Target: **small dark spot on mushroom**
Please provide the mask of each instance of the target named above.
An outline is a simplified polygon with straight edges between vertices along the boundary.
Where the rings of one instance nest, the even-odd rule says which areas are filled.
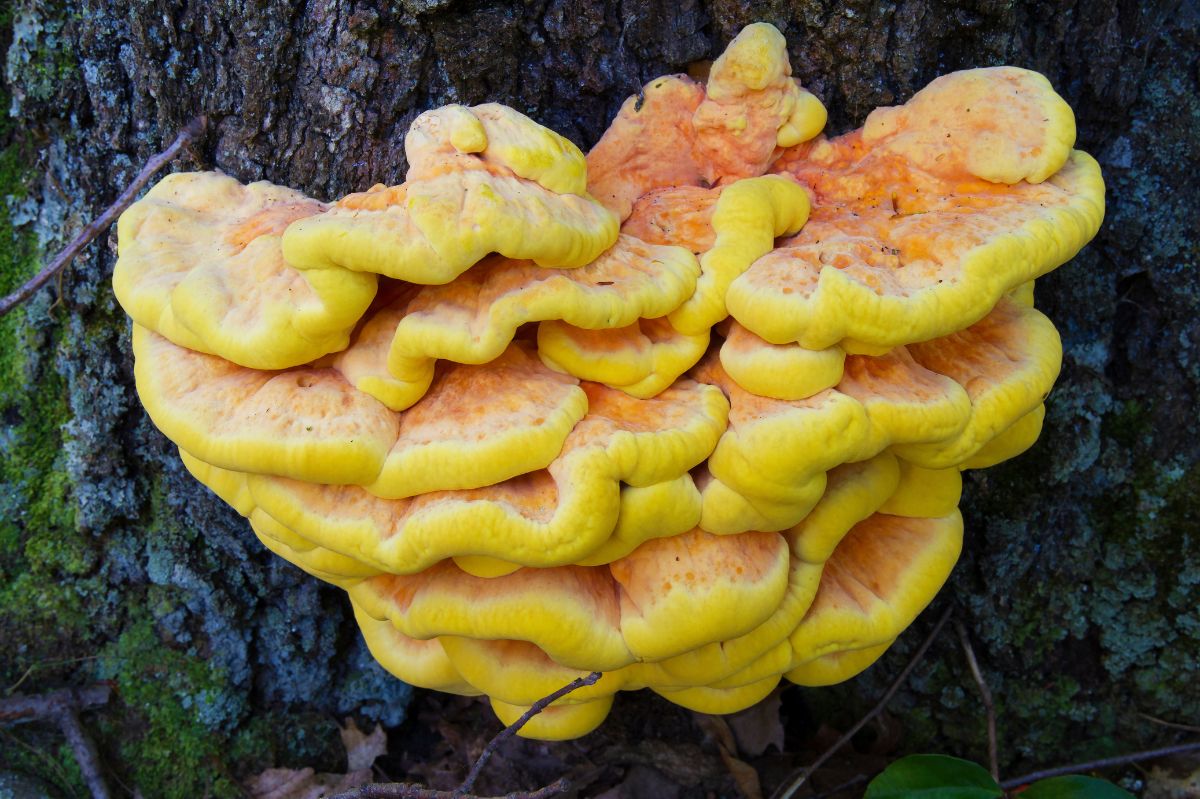
[[[606,281],[598,281],[597,285],[604,286],[610,286],[614,284],[614,281],[608,280],[604,280]]]
[[[635,104],[634,108],[635,112],[639,112],[642,108],[644,104],[645,100],[645,96],[643,91],[639,91]]]

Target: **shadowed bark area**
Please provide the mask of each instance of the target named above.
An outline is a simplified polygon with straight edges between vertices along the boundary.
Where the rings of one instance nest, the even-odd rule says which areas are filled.
[[[1039,283],[1037,300],[1062,331],[1067,356],[1040,443],[1027,455],[966,481],[967,550],[946,594],[959,601],[999,707],[1002,760],[1031,765],[1142,747],[1165,739],[1139,712],[1186,723],[1200,715],[1200,427],[1195,409],[1200,372],[1200,214],[1200,13],[1194,0],[1149,5],[1131,2],[673,2],[648,0],[508,3],[441,0],[64,3],[29,0],[0,6],[9,117],[0,124],[0,291],[11,291],[114,197],[145,161],[198,113],[209,116],[208,132],[177,168],[218,168],[244,181],[267,179],[324,199],[403,179],[403,132],[420,111],[446,103],[505,102],[587,147],[598,138],[623,99],[649,79],[715,56],[743,24],[772,21],[788,38],[794,71],[829,107],[831,133],[856,127],[873,107],[901,102],[939,73],[1005,63],[1043,71],[1076,111],[1080,146],[1099,158],[1109,186],[1109,216],[1098,238],[1072,263]],[[24,678],[23,691],[112,679],[118,699],[87,718],[111,773],[150,796],[235,795],[238,776],[273,764],[338,765],[331,714],[354,713],[399,724],[410,693],[369,660],[342,597],[264,553],[242,520],[187,476],[171,448],[147,421],[134,396],[127,324],[108,287],[115,255],[111,240],[93,245],[62,278],[0,325],[0,691]],[[948,637],[900,703],[908,745],[982,758],[983,720],[965,664]],[[0,766],[79,786],[53,730],[26,729],[22,747],[0,745]],[[915,645],[916,634],[862,677],[841,688],[796,693],[827,719],[877,694]]]

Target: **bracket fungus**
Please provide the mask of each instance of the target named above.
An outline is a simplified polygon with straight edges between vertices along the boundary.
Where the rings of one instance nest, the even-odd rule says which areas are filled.
[[[879,658],[946,581],[962,547],[961,474],[1017,455],[1036,441],[1062,354],[1057,331],[1033,306],[1032,281],[1067,260],[1094,235],[1103,214],[1103,183],[1095,161],[1074,149],[1074,115],[1041,75],[1007,66],[939,77],[903,106],[873,111],[860,131],[824,138],[825,108],[791,76],[783,38],[771,25],[753,24],[732,41],[704,81],[662,76],[624,104],[609,130],[586,156],[562,137],[503,105],[449,106],[420,115],[407,135],[407,181],[324,203],[264,182],[244,186],[218,173],[170,175],[120,218],[115,292],[132,319],[137,389],[151,420],[177,446],[188,471],[245,517],[266,548],[348,593],[367,645],[385,668],[415,685],[487,698],[506,723],[569,679],[602,670],[601,680],[559,700],[520,733],[548,739],[580,736],[602,722],[618,691],[648,688],[685,707],[724,714],[756,702],[782,680],[821,686],[849,678]]]

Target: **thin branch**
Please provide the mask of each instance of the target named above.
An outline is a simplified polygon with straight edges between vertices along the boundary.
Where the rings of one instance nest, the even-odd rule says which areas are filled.
[[[89,244],[106,231],[116,219],[134,200],[142,188],[162,169],[172,161],[186,144],[201,134],[206,124],[206,118],[202,116],[194,119],[181,130],[170,146],[150,159],[122,194],[97,218],[90,223],[46,266],[19,289],[0,300],[0,317],[4,316],[39,290],[42,286],[63,269]]]
[[[458,793],[458,788],[452,791],[436,790],[408,783],[368,784],[352,791],[341,794],[332,799],[463,799],[486,799]],[[564,778],[542,788],[527,792],[514,792],[489,799],[549,799],[565,792],[569,786],[568,781]]]
[[[98,750],[78,718],[77,711],[107,704],[112,691],[109,686],[101,684],[80,689],[66,689],[42,695],[32,696],[17,695],[0,701],[0,722],[15,723],[37,720],[51,720],[57,724],[71,747],[85,783],[94,799],[109,799],[110,795],[101,770]]]
[[[859,774],[847,781],[827,791],[821,793],[814,796],[813,799],[829,799],[854,787],[868,780],[867,775]]]
[[[88,655],[80,657],[44,660],[35,662],[26,669],[15,683],[4,691],[4,696],[11,696],[37,669],[57,665],[63,665],[97,659],[99,655]]]
[[[107,685],[102,684],[84,688],[64,689],[46,694],[29,696],[17,695],[0,700],[0,723],[16,723],[41,719],[56,719],[64,711],[75,711],[103,705],[109,701],[112,689]]]
[[[477,759],[461,785],[452,791],[435,790],[411,783],[378,783],[363,786],[336,796],[331,799],[482,799],[470,793],[484,766],[499,746],[555,701],[582,687],[595,684],[602,676],[602,672],[594,672],[584,677],[580,677],[536,702],[514,722],[499,733],[490,741]],[[551,784],[529,792],[513,792],[495,799],[547,799],[565,792],[570,784],[564,777]]]
[[[1167,756],[1195,751],[1200,751],[1200,741],[1117,756],[1038,771],[1001,782],[1001,788],[1005,790],[1016,788],[1041,779],[1103,769]]]
[[[1184,731],[1200,733],[1200,726],[1190,725],[1164,720],[1145,713],[1139,712],[1138,715],[1142,718],[1153,723],[1170,728]]]
[[[99,754],[95,744],[84,728],[75,712],[68,708],[57,717],[61,729],[72,749],[85,783],[94,799],[110,799],[110,795],[101,772]]]
[[[774,793],[771,799],[790,799],[816,770],[848,743],[859,730],[873,718],[882,712],[922,659],[950,617],[953,606],[949,605],[941,615],[933,628],[905,668],[895,680],[877,704],[850,729],[810,765],[799,770],[796,776]]]
[[[996,714],[992,694],[983,676],[965,628],[961,621],[955,620],[955,627],[968,664],[973,677],[977,685],[985,708],[987,720],[988,750],[989,766],[992,779],[999,783],[999,771]]]
[[[512,724],[507,727],[492,739],[481,754],[457,791],[459,796],[467,794],[471,791],[486,762],[501,744],[516,733],[530,720],[555,701],[582,687],[593,685],[602,677],[602,672],[593,672],[588,675],[575,680],[536,702]]]

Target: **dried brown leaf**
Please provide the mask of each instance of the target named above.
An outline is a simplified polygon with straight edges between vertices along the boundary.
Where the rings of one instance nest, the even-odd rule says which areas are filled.
[[[697,713],[696,718],[701,727],[713,737],[717,745],[721,758],[730,774],[734,779],[742,796],[746,799],[762,799],[763,795],[760,780],[757,772],[754,768],[737,757],[737,746],[734,734],[725,718]]]
[[[769,746],[774,745],[777,751],[782,752],[784,747],[784,728],[781,718],[781,691],[777,689],[760,702],[745,710],[729,715],[725,719],[736,740],[738,750],[744,755],[750,757],[758,757],[765,753]]]
[[[374,730],[369,734],[361,732],[352,718],[346,718],[344,727],[340,729],[341,738],[347,754],[348,770],[352,772],[361,769],[370,769],[376,758],[387,753],[387,737],[381,725],[377,724]]]
[[[341,738],[347,754],[348,770],[346,774],[317,773],[311,768],[295,769],[273,768],[247,779],[245,786],[251,799],[319,799],[351,790],[372,781],[371,767],[376,758],[387,753],[387,736],[379,724],[369,735],[360,731],[352,719],[347,718],[344,727],[340,728]]]
[[[298,769],[269,769],[249,779],[245,784],[251,799],[320,799],[359,787],[371,781],[371,770],[361,769],[344,775],[318,774],[311,768]]]

